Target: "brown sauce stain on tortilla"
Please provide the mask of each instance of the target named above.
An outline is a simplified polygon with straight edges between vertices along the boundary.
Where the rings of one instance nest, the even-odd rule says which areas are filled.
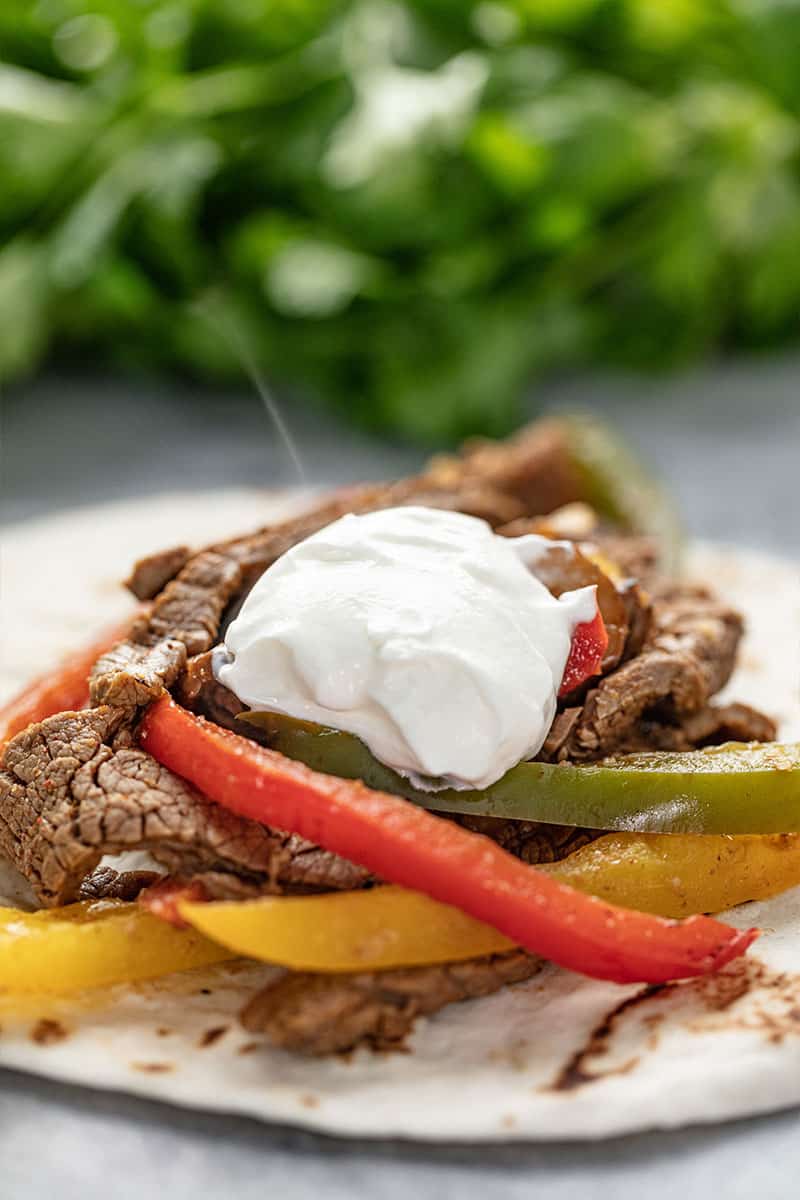
[[[779,1044],[788,1036],[800,1036],[800,976],[774,972],[758,959],[749,957],[737,961],[715,975],[684,981],[648,986],[611,1009],[591,1031],[579,1048],[572,1053],[545,1090],[567,1092],[619,1075],[627,1074],[637,1066],[645,1052],[657,1050],[661,1026],[669,1014],[667,1010],[646,1013],[638,1019],[644,1035],[639,1051],[618,1065],[608,1065],[608,1058],[620,1026],[641,1008],[657,1000],[673,997],[696,1011],[682,1024],[685,1031],[706,1036],[715,1031],[743,1030],[759,1033],[771,1044]],[[733,1012],[736,1005],[752,994],[753,1004]]]
[[[638,1064],[638,1057],[631,1058],[618,1067],[595,1070],[589,1068],[589,1061],[607,1055],[614,1035],[622,1018],[636,1007],[647,1002],[664,990],[664,985],[652,985],[625,999],[607,1013],[604,1017],[591,1031],[585,1041],[566,1061],[547,1090],[559,1092],[568,1092],[584,1085],[612,1075],[627,1074]]]
[[[262,1048],[262,1044],[258,1042],[248,1042],[239,1047],[238,1052],[241,1055],[247,1055],[256,1052]]]
[[[715,1015],[725,1010],[738,997],[732,993],[732,999],[724,1008],[718,1003],[711,1005],[708,1017],[700,1017],[688,1023],[687,1028],[693,1032],[704,1033],[731,1028],[759,1033],[772,1045],[780,1044],[788,1037],[800,1035],[800,975],[772,971],[756,958],[750,958],[736,963],[713,979],[719,981],[727,975],[733,976],[737,974],[748,986],[738,993],[740,997],[752,988],[755,992],[755,1002],[752,1007],[723,1022]]]
[[[301,1094],[299,1102],[304,1108],[314,1108],[318,1107],[320,1102],[318,1097],[310,1093]]]
[[[132,1069],[148,1074],[159,1074],[170,1073],[175,1069],[174,1064],[165,1062],[134,1062],[130,1064]]]
[[[69,1032],[59,1021],[48,1018],[41,1018],[33,1027],[30,1034],[31,1040],[38,1045],[44,1046],[56,1044],[64,1040],[69,1036]]]
[[[156,1035],[159,1037],[165,1037],[172,1036],[174,1031],[172,1029],[165,1027],[160,1027],[156,1029]]]
[[[198,1041],[198,1048],[202,1049],[212,1046],[228,1032],[229,1026],[218,1026],[206,1030],[201,1036]]]

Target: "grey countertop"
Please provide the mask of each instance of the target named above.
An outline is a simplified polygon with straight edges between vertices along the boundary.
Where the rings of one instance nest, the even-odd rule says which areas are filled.
[[[592,1145],[463,1147],[341,1141],[231,1118],[204,1116],[138,1100],[1,1073],[0,1078],[0,1200],[89,1200],[110,1195],[121,1200],[160,1192],[174,1200],[203,1200],[228,1195],[241,1200],[278,1194],[289,1200],[356,1196],[434,1200],[547,1196],[558,1200],[702,1198],[781,1200],[796,1196],[800,1161],[800,1114],[795,1111],[761,1119],[667,1134],[649,1134]],[[249,484],[287,486],[298,477],[258,398],[244,393],[200,394],[143,382],[137,386],[75,377],[38,381],[3,397],[2,521],[15,521],[80,504],[168,489]],[[668,481],[693,533],[796,555],[800,552],[796,496],[800,456],[800,358],[737,363],[669,380],[616,378],[562,380],[546,392],[547,406],[592,407],[616,421]],[[400,473],[415,468],[422,453],[354,435],[329,417],[287,404],[284,409],[309,481],[319,483]]]

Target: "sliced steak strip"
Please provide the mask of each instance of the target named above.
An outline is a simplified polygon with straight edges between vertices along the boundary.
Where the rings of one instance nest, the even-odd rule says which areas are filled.
[[[134,626],[133,639],[141,644],[155,645],[167,638],[176,639],[184,645],[188,654],[195,654],[209,648],[216,638],[224,608],[236,592],[241,582],[242,574],[239,564],[226,556],[212,551],[204,551],[191,559],[174,580],[168,584],[156,599],[149,614],[144,617]]]
[[[185,665],[187,653],[196,654],[209,648],[216,639],[224,609],[242,582],[242,569],[239,563],[213,551],[205,551],[190,560],[180,573],[158,596],[147,613],[135,623],[130,638],[98,661],[93,671],[90,685],[91,703],[133,703],[141,707],[156,698],[164,688],[172,685]]]
[[[540,421],[520,431],[513,437],[502,442],[478,439],[466,443],[459,456],[441,456],[431,461],[426,478],[442,489],[462,490],[478,483],[515,498],[521,506],[520,515],[548,514],[569,503],[583,499],[585,488],[572,460],[564,431],[558,421]]]
[[[153,885],[161,877],[156,872],[141,870],[119,872],[108,866],[100,866],[84,879],[80,887],[79,896],[80,901],[90,901],[104,899],[117,899],[129,902],[135,900],[144,889]]]
[[[212,651],[207,651],[203,654],[190,658],[178,684],[177,699],[186,707],[207,717],[223,727],[243,732],[252,737],[254,727],[248,727],[244,732],[236,718],[246,708],[234,693],[228,689],[215,678],[212,667]]]
[[[144,705],[175,683],[186,662],[186,646],[176,639],[166,639],[154,646],[141,645],[133,641],[125,641],[101,657],[93,668],[90,679],[91,698],[94,705],[107,705],[127,707],[131,709]]]
[[[777,725],[771,718],[747,705],[735,702],[716,706],[711,705],[683,721],[682,731],[689,745],[699,747],[732,741],[741,742],[771,742],[777,738]]]
[[[311,843],[296,834],[273,830],[250,821],[242,820],[243,827],[254,827],[266,836],[265,848],[269,852],[260,854],[260,861],[248,864],[227,853],[222,854],[212,840],[187,845],[182,841],[166,841],[152,847],[153,856],[173,875],[197,877],[218,876],[212,890],[213,898],[234,898],[242,895],[240,885],[247,885],[249,895],[290,893],[294,894],[338,890],[355,890],[372,881],[372,876],[365,869]],[[229,894],[225,897],[220,879],[224,873],[230,874]]]
[[[0,774],[0,850],[28,878],[41,902],[51,906],[77,899],[82,881],[96,868],[102,856],[132,849],[149,849],[171,860],[197,869],[232,872],[259,885],[260,889],[357,887],[369,878],[367,873],[291,834],[276,832],[215,805],[144,752],[131,746],[127,727],[131,711],[106,707],[75,713],[60,714],[24,731],[8,744]]]
[[[590,535],[590,542],[596,549],[617,566],[624,576],[638,581],[646,586],[653,584],[657,579],[659,568],[659,556],[658,545],[654,538],[643,535],[627,535],[618,533],[603,532]]]
[[[251,1032],[266,1034],[275,1045],[288,1050],[318,1056],[351,1050],[363,1045],[380,1050],[399,1049],[419,1016],[433,1014],[451,1003],[489,995],[506,985],[527,980],[540,971],[543,961],[518,949],[507,954],[490,956],[459,963],[348,975],[287,974],[253,998],[241,1014],[242,1025]]]
[[[656,599],[652,631],[641,653],[607,676],[588,695],[581,717],[558,750],[558,759],[592,759],[612,753],[631,738],[643,716],[674,723],[701,711],[731,675],[743,627],[740,615],[697,588],[671,588]]]
[[[135,597],[142,601],[153,599],[186,564],[191,556],[190,547],[181,545],[149,555],[137,562],[125,584]]]

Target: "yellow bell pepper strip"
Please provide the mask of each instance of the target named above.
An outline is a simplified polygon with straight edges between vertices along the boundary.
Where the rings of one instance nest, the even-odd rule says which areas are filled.
[[[242,902],[206,902],[175,883],[174,913],[211,939],[242,955],[300,971],[327,972],[373,971],[462,960],[512,949],[514,944],[490,927],[418,892],[390,886],[346,893],[293,897],[264,897]],[[563,860],[540,868],[570,886],[613,903],[666,917],[681,918],[697,913],[721,911],[746,901],[764,899],[800,883],[800,835],[726,837],[701,835],[649,835],[611,834],[586,845]]]
[[[632,834],[616,833],[603,836],[560,861],[542,868],[555,878],[609,902],[666,917],[682,918],[694,913],[718,913],[750,900],[762,900],[800,884],[800,834],[726,836],[679,834]]]
[[[597,765],[521,763],[485,790],[423,792],[376,760],[364,744],[350,734],[268,712],[244,712],[238,720],[261,731],[269,747],[316,770],[363,782],[369,787],[402,796],[432,810],[570,825],[612,831],[723,834],[759,834],[800,832],[800,744],[736,743],[685,752],[650,752],[610,758]]]
[[[0,995],[30,993],[63,994],[88,989],[155,978],[170,973],[218,963],[234,957],[230,950],[211,942],[194,930],[181,932],[132,904],[115,901],[93,901],[32,913],[0,908]]]
[[[0,709],[0,746],[31,724],[38,722],[59,712],[79,710],[89,702],[89,674],[97,659],[124,638],[130,630],[131,619],[124,624],[108,630],[90,645],[68,657],[51,672],[35,680]]]
[[[343,972],[386,969],[459,961],[513,949],[515,944],[492,928],[448,905],[442,904],[423,894],[391,885],[366,890],[293,897],[267,896],[245,901],[199,903],[178,899],[178,911],[188,923],[203,934],[239,954],[300,971]]]
[[[745,951],[759,931],[738,931],[700,915],[680,924],[606,904],[568,887],[507,853],[491,840],[436,817],[398,797],[368,789],[363,784],[321,774],[185,711],[166,694],[146,710],[140,733],[141,743],[158,761],[196,785],[208,798],[243,816],[295,833],[372,871],[385,881],[416,889],[489,925],[531,952],[589,976],[620,982],[657,982],[712,973]]]

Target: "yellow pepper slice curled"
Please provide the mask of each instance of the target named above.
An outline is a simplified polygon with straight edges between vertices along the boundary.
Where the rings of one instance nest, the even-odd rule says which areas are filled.
[[[85,989],[144,980],[200,966],[211,965],[233,957],[230,951],[207,940],[194,930],[177,930],[134,905],[116,901],[83,902],[60,909],[28,913],[6,908],[0,909],[0,996],[29,993],[65,994]]]
[[[349,972],[457,961],[510,949],[513,944],[495,930],[449,906],[403,888],[386,886],[363,891],[299,897],[266,897],[244,902],[199,903],[180,901],[180,913],[194,928],[181,931],[132,905],[114,901],[94,901],[33,914],[0,907],[0,997],[21,994],[54,995],[154,978],[170,973],[225,961],[237,954],[299,970]],[[748,900],[763,899],[800,884],[800,834],[734,836],[622,833],[605,835],[557,863],[542,868],[571,885],[613,903],[668,917],[681,918],[697,912],[718,912]]]
[[[382,886],[371,890],[307,896],[258,898],[251,901],[206,903],[179,902],[180,915],[202,933],[242,955],[278,964],[291,969],[321,972],[350,972],[457,961],[512,949],[514,944],[494,929],[448,905],[436,901],[420,893],[393,886]]]
[[[178,902],[181,916],[204,934],[242,955],[299,970],[331,972],[378,970],[465,959],[508,950],[513,944],[489,927],[420,893],[387,885],[366,891],[298,897],[263,897],[251,901],[211,903]],[[558,863],[539,867],[574,887],[613,903],[662,916],[680,918],[696,913],[717,912],[748,900],[764,899],[800,883],[800,835],[740,836],[610,834],[597,839]]]

